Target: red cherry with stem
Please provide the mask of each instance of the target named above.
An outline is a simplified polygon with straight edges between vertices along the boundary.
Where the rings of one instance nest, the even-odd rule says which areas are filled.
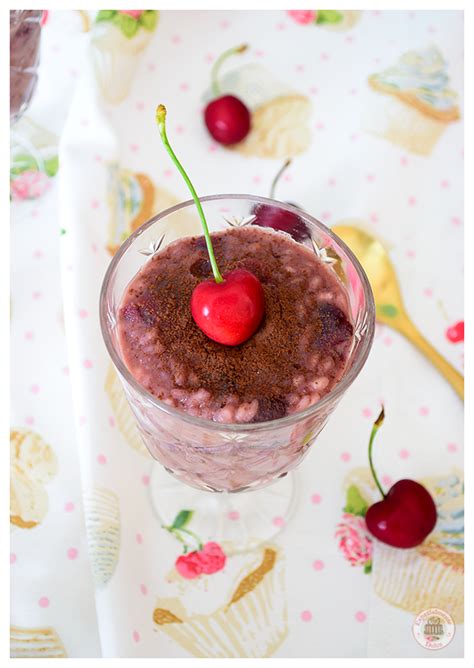
[[[216,61],[212,70],[212,88],[215,98],[206,106],[204,114],[205,123],[210,134],[217,142],[226,145],[232,145],[238,143],[244,139],[250,131],[251,121],[250,111],[240,99],[232,95],[222,95],[217,79],[219,70],[223,62],[231,55],[244,52],[247,48],[245,44],[225,51]]]
[[[249,339],[259,326],[263,318],[264,312],[264,295],[261,283],[254,274],[244,269],[236,269],[224,275],[224,283],[216,283],[212,278],[202,282],[194,289],[191,299],[191,310],[193,318],[200,329],[211,339],[219,343],[230,346],[236,346]]]
[[[446,336],[449,341],[453,343],[458,343],[464,341],[464,321],[460,321],[455,324],[446,330]]]
[[[365,517],[367,527],[371,534],[382,542],[397,548],[412,548],[422,543],[431,532],[436,524],[437,516],[436,507],[432,497],[425,487],[419,483],[408,479],[402,479],[395,483],[385,495],[374,469],[372,458],[372,447],[375,436],[384,419],[384,408],[374,424],[369,441],[369,462],[374,480],[384,499],[370,506]]]
[[[168,153],[188,186],[199,213],[214,279],[209,279],[197,285],[191,296],[191,312],[196,325],[210,338],[219,343],[232,346],[241,344],[253,334],[261,323],[265,312],[263,288],[258,278],[248,270],[236,269],[222,276],[217,264],[207,223],[201,204],[193,185],[170,145],[166,133],[166,107],[159,105],[156,112],[156,119],[162,141]]]
[[[253,212],[255,219],[251,224],[271,228],[275,230],[285,232],[293,237],[296,241],[301,242],[309,238],[309,231],[302,218],[295,213],[287,211],[278,207],[267,204],[259,204],[254,208]],[[291,160],[287,160],[279,170],[272,183],[270,194],[270,198],[274,199],[276,186],[281,176],[291,163]]]

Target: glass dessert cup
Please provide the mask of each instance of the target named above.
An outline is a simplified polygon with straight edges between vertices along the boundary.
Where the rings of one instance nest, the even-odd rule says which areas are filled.
[[[308,236],[303,240],[338,277],[346,291],[354,332],[353,340],[344,374],[331,391],[305,410],[265,422],[238,424],[223,424],[190,415],[159,400],[138,383],[125,365],[118,340],[117,315],[125,289],[147,260],[170,242],[183,237],[202,234],[196,206],[191,199],[158,214],[135,231],[122,245],[113,258],[104,278],[100,299],[101,328],[107,349],[116,369],[143,440],[149,452],[161,465],[154,464],[149,486],[152,504],[161,524],[168,527],[181,510],[193,510],[192,529],[203,540],[215,540],[226,546],[227,552],[251,549],[270,539],[285,526],[296,505],[296,487],[291,474],[312,446],[338,402],[362,369],[371,348],[374,333],[375,309],[370,284],[360,264],[347,246],[323,224],[292,205],[249,195],[218,195],[200,198],[211,233],[235,226],[251,224],[255,219],[254,211],[259,206],[270,206],[299,217],[299,233],[304,226]]]

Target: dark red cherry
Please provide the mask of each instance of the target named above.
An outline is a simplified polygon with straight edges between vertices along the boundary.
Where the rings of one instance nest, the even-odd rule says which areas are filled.
[[[308,229],[303,220],[295,213],[287,211],[278,207],[266,204],[259,204],[254,208],[253,213],[256,217],[252,224],[258,226],[271,228],[275,230],[285,232],[292,236],[297,242],[302,242],[310,237]]]
[[[420,484],[410,479],[402,479],[394,484],[386,495],[381,501],[374,504],[368,509],[365,518],[368,530],[380,541],[397,548],[412,548],[422,543],[431,532],[436,524],[437,516],[436,506],[429,492]]]
[[[235,144],[241,141],[246,137],[250,130],[251,120],[250,112],[244,103],[239,99],[232,95],[225,95],[211,101],[206,107],[204,116],[206,125],[209,132],[216,141],[222,144],[227,145]]]
[[[191,312],[196,325],[211,339],[219,343],[230,346],[236,346],[248,340],[260,325],[264,315],[264,295],[262,286],[258,278],[252,273],[244,269],[236,269],[223,275],[224,282],[218,283],[212,278],[199,283],[193,291],[191,298]]]

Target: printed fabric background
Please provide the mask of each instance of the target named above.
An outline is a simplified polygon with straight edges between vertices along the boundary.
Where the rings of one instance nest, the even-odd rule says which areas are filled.
[[[378,324],[373,349],[366,366],[317,440],[298,473],[298,503],[295,515],[274,541],[251,552],[225,558],[221,545],[198,535],[201,550],[192,559],[182,553],[182,537],[193,532],[193,515],[182,511],[165,531],[154,513],[151,500],[155,464],[143,446],[100,335],[97,298],[108,262],[123,240],[154,213],[189,197],[163,149],[153,120],[158,102],[168,107],[168,134],[201,195],[236,192],[268,195],[272,179],[286,158],[294,159],[279,184],[275,197],[296,203],[328,225],[356,224],[378,237],[391,254],[408,313],[425,337],[462,373],[463,367],[463,13],[313,10],[236,12],[201,11],[103,10],[98,13],[50,11],[43,21],[38,87],[30,107],[12,131],[11,204],[12,252],[11,334],[12,338],[11,499],[11,655],[17,657],[324,657],[433,657],[413,639],[412,626],[418,612],[435,605],[449,612],[457,625],[453,641],[435,656],[463,656],[463,404],[448,383],[408,341],[386,325]],[[380,544],[367,533],[363,516],[377,495],[368,473],[367,441],[382,401],[387,413],[374,456],[385,487],[404,476],[424,482],[436,500],[439,520],[434,532],[418,549],[400,551]],[[211,95],[210,70],[218,55],[241,42],[250,46],[222,67],[221,90],[239,95],[252,111],[252,131],[242,143],[228,150],[208,136],[201,114]],[[194,220],[183,215],[180,224],[196,234]]]

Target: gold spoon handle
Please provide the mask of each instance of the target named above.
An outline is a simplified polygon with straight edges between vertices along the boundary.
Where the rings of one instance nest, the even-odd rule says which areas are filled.
[[[432,363],[451,385],[463,401],[464,399],[464,377],[435,349],[422,335],[410,319],[408,317],[398,320],[396,329],[413,343]]]

